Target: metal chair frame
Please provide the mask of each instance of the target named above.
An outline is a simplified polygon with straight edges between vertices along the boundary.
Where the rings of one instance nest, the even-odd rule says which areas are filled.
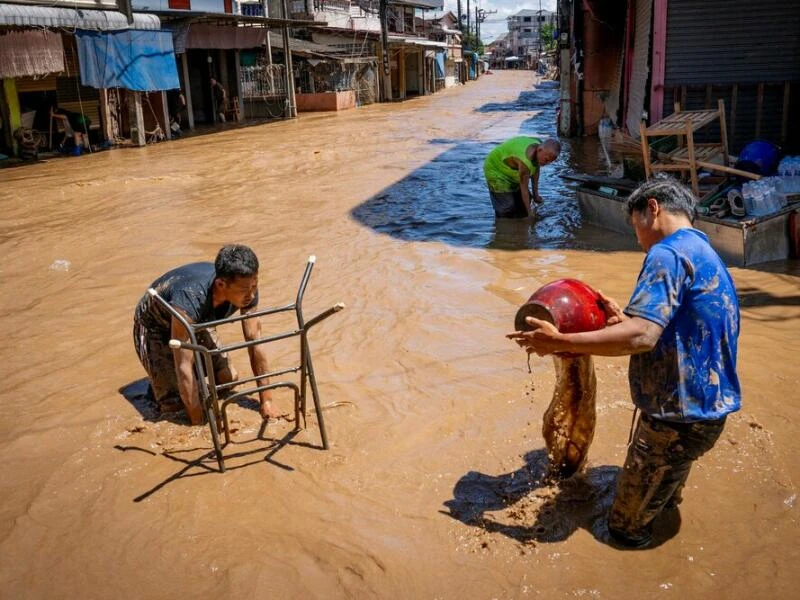
[[[168,343],[172,349],[186,349],[194,352],[194,364],[200,398],[208,423],[220,472],[225,472],[225,463],[219,436],[220,429],[225,433],[225,445],[230,443],[230,430],[227,417],[228,405],[247,395],[279,388],[287,388],[293,390],[295,411],[295,432],[301,429],[300,420],[302,416],[302,429],[306,428],[307,387],[311,388],[323,449],[327,450],[329,446],[308,339],[308,332],[312,327],[345,307],[344,303],[338,303],[305,322],[302,307],[302,299],[317,257],[311,255],[307,263],[293,304],[267,308],[243,315],[239,314],[228,318],[201,323],[190,323],[152,288],[147,291],[182,324],[188,333],[190,339],[189,343],[173,339]],[[223,384],[216,384],[212,360],[213,355],[244,349],[293,337],[300,337],[300,364],[294,367],[285,368]],[[297,319],[297,329],[257,339],[209,349],[197,342],[197,333],[217,326],[280,313],[294,311]],[[259,380],[300,372],[300,383],[282,381],[261,385]],[[220,408],[220,393],[229,391],[234,387],[254,382],[256,386],[241,390],[225,397]]]

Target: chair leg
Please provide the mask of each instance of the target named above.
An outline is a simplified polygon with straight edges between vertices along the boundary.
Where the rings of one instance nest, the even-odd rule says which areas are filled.
[[[219,437],[217,426],[217,416],[212,407],[208,407],[207,412],[207,417],[212,437],[215,452],[220,472],[224,473],[226,469],[225,468],[224,458],[221,447]]]
[[[322,441],[323,449],[327,450],[329,447],[325,425],[315,376],[309,348],[306,345],[306,357],[308,376],[314,402],[316,415],[318,420],[318,424]]]

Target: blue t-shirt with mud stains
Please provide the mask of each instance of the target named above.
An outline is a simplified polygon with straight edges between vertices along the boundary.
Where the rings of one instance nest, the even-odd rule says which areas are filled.
[[[687,422],[720,418],[740,408],[741,394],[736,368],[736,361],[740,318],[735,286],[725,265],[710,245],[705,234],[695,229],[687,228],[679,230],[653,246],[647,254],[635,290],[624,312],[656,323],[665,329],[652,351],[630,356],[629,381],[634,404],[646,414],[663,420]]]

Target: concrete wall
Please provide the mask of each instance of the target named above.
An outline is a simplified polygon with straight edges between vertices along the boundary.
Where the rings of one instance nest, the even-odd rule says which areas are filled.
[[[355,91],[349,89],[348,91],[315,93],[296,93],[296,103],[298,112],[331,111],[339,111],[354,108],[356,105],[356,100]]]

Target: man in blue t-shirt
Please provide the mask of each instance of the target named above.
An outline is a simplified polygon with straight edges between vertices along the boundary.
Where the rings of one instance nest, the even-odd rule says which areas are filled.
[[[231,316],[238,310],[244,315],[258,306],[258,259],[250,247],[239,245],[227,245],[219,251],[214,263],[194,263],[173,269],[156,280],[150,286],[190,323],[200,323],[224,319]],[[192,424],[202,424],[204,420],[194,373],[194,352],[169,347],[170,338],[189,342],[189,335],[185,328],[162,304],[146,292],[135,309],[133,335],[137,354],[149,377],[152,394],[163,412],[177,410],[184,406]],[[239,378],[224,353],[212,355],[216,384],[234,382]],[[269,372],[267,355],[263,344],[250,348],[249,354],[253,375],[258,376]],[[249,341],[261,338],[261,328],[259,319],[241,320],[244,338]],[[269,390],[260,393],[260,412],[264,419],[277,417],[278,413],[271,401]],[[198,332],[198,343],[209,348],[217,348],[219,344],[214,328]]]
[[[630,354],[629,380],[633,404],[641,411],[618,484],[609,519],[609,533],[616,542],[629,547],[645,547],[650,543],[653,520],[667,507],[676,507],[693,461],[709,450],[720,436],[728,414],[740,409],[741,394],[736,368],[739,327],[739,308],[734,284],[727,269],[702,232],[692,228],[696,202],[690,191],[674,179],[662,177],[643,184],[628,198],[627,207],[639,243],[647,254],[633,294],[624,312],[614,301],[604,298],[609,327],[598,331],[563,335],[549,322],[528,318],[533,330],[508,335],[528,351],[541,355],[565,352],[610,356]]]

